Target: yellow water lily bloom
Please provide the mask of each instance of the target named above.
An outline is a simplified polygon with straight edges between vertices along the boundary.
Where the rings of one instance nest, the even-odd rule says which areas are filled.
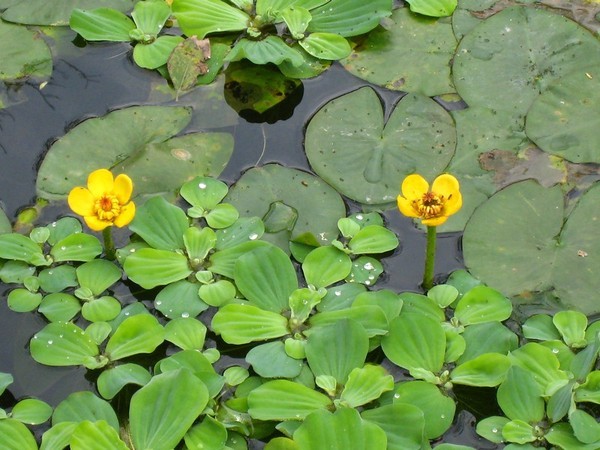
[[[442,224],[446,221],[448,217],[456,213],[462,207],[462,197],[459,188],[460,188],[458,180],[453,176],[449,174],[442,174],[435,179],[430,190],[429,184],[421,175],[415,174],[411,174],[404,179],[401,189],[402,194],[397,197],[397,202],[400,212],[406,216],[421,219],[423,224],[427,226],[437,226]]]
[[[119,227],[123,227],[131,222],[135,215],[135,204],[130,201],[133,189],[133,184],[131,178],[125,174],[121,174],[114,178],[112,173],[106,169],[98,169],[88,175],[87,187],[76,187],[71,190],[68,196],[68,203],[73,212],[83,217],[89,228],[95,231],[100,231],[113,224]]]

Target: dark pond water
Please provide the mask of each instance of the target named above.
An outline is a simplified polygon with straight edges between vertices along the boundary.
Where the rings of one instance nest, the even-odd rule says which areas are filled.
[[[162,81],[159,75],[136,67],[130,59],[130,45],[97,45],[79,48],[69,42],[75,36],[68,31],[56,47],[53,75],[43,89],[33,82],[7,87],[7,95],[16,102],[0,112],[0,198],[9,217],[13,219],[20,209],[34,202],[36,169],[45,152],[54,140],[64,135],[68,129],[86,118],[103,115],[112,110],[128,106],[148,103],[151,86]],[[311,171],[302,148],[304,127],[312,115],[329,100],[367,84],[347,73],[341,66],[336,65],[318,78],[304,81],[302,97],[292,110],[281,112],[290,118],[269,123],[250,123],[241,117],[235,126],[227,128],[235,135],[234,155],[220,178],[229,183],[235,182],[245,170],[259,163],[277,162],[299,169]],[[46,323],[42,317],[34,314],[16,314],[6,307],[6,297],[10,286],[0,285],[0,371],[14,374],[15,382],[0,400],[0,407],[14,404],[14,400],[27,396],[38,397],[55,406],[71,392],[93,388],[93,382],[83,368],[53,368],[40,365],[33,361],[27,349],[28,340]],[[418,291],[424,263],[425,234],[414,227],[412,222],[394,210],[385,214],[387,225],[397,233],[401,241],[401,248],[383,261],[387,272],[377,286],[398,291]],[[455,425],[444,437],[444,442],[461,443],[483,449],[497,447],[483,442],[475,435],[473,414],[483,413],[489,415],[489,405],[494,393],[483,395],[480,389],[475,395],[466,390],[457,392],[460,403],[466,403],[467,410],[458,415]],[[436,271],[441,278],[462,266],[459,234],[443,235],[439,235]],[[52,205],[44,210],[41,222],[45,223],[67,212],[65,205]],[[376,88],[386,105],[391,106],[400,98],[401,94]],[[348,203],[349,210],[357,207]]]

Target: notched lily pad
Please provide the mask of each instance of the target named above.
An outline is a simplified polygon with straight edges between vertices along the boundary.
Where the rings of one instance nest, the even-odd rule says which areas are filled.
[[[531,292],[551,290],[565,308],[578,310],[586,314],[594,314],[600,311],[595,295],[600,288],[597,274],[600,269],[600,246],[595,236],[598,217],[596,205],[600,202],[600,184],[593,185],[578,201],[565,221],[564,198],[560,187],[544,188],[532,179],[513,184],[495,194],[475,211],[465,230],[463,242],[465,264],[474,275],[485,283],[510,296],[530,297]]]
[[[595,64],[600,50],[600,41],[587,30],[567,18],[544,10],[522,6],[516,6],[504,10],[487,19],[477,26],[460,41],[453,64],[454,83],[460,96],[471,106],[479,106],[509,111],[516,116],[525,114],[539,93],[545,91],[553,81],[572,71],[584,71]]]
[[[413,94],[406,95],[397,103],[386,124],[381,101],[373,89],[365,87],[328,102],[311,120],[306,131],[305,144],[306,154],[314,171],[337,190],[351,199],[367,204],[382,204],[394,201],[399,192],[401,181],[409,174],[416,172],[431,180],[444,170],[454,153],[456,141],[456,134],[453,121],[448,113],[434,101],[424,96]]]
[[[287,251],[289,240],[306,233],[312,233],[321,245],[327,245],[338,236],[337,220],[345,216],[345,206],[339,194],[320,179],[304,172],[274,164],[270,164],[265,166],[248,170],[230,190],[224,201],[236,207],[242,216],[249,217],[256,216],[262,218],[265,223],[266,234],[262,238],[274,242]]]
[[[2,15],[2,19],[6,21],[29,25],[39,25],[62,26],[68,25],[70,16],[73,9],[77,8],[87,10],[96,8],[105,7],[116,9],[122,12],[130,11],[133,7],[135,0],[56,0],[52,1],[42,0],[18,0],[9,6]]]
[[[134,180],[134,195],[173,192],[185,182],[197,175],[218,176],[228,161],[233,149],[233,140],[231,135],[223,133],[193,133],[172,138],[190,122],[191,112],[190,108],[153,106],[139,106],[114,111],[102,117],[89,119],[74,127],[51,147],[40,166],[36,187],[39,197],[53,200],[64,198],[74,186],[86,184],[87,175],[97,168],[110,168],[119,173],[126,172]]]
[[[33,32],[24,27],[0,21],[0,53],[2,57],[0,61],[0,80],[13,82],[24,79],[28,77],[49,78],[52,71],[52,56],[49,48],[42,38],[40,32]]]
[[[457,44],[451,25],[448,21],[436,20],[411,13],[408,8],[401,8],[394,11],[385,29],[380,27],[374,30],[361,42],[355,47],[351,55],[341,62],[345,68],[357,77],[389,89],[434,96],[455,91],[450,74],[450,62],[454,54]]]
[[[597,130],[600,125],[600,58],[595,58],[599,65],[585,70],[578,70],[562,77],[548,87],[533,103],[527,115],[526,130],[527,136],[545,151],[554,155],[561,156],[575,163],[586,163],[591,162],[600,163],[600,135]]]

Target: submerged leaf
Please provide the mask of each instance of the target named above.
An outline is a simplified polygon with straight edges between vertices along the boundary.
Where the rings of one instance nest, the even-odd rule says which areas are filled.
[[[199,40],[196,36],[191,36],[176,46],[171,53],[167,62],[167,66],[170,78],[177,93],[176,100],[181,92],[188,90],[195,86],[198,76],[208,73],[208,67],[206,62],[211,56],[210,44],[208,39]]]

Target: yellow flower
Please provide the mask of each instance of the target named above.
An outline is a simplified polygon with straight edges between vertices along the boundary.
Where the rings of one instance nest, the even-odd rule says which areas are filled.
[[[427,226],[437,226],[443,224],[449,216],[454,214],[462,207],[462,198],[459,188],[459,182],[455,177],[449,174],[442,174],[435,179],[429,191],[429,183],[421,176],[417,174],[411,174],[405,178],[402,184],[402,194],[397,197],[397,202],[400,212],[406,216],[421,219],[423,224]]]
[[[108,169],[98,169],[89,175],[86,187],[76,187],[69,192],[68,203],[73,212],[83,217],[89,228],[95,231],[100,231],[113,224],[119,227],[123,227],[131,222],[135,214],[135,204],[130,200],[133,189],[133,183],[129,176],[122,174],[113,179],[113,175]]]

